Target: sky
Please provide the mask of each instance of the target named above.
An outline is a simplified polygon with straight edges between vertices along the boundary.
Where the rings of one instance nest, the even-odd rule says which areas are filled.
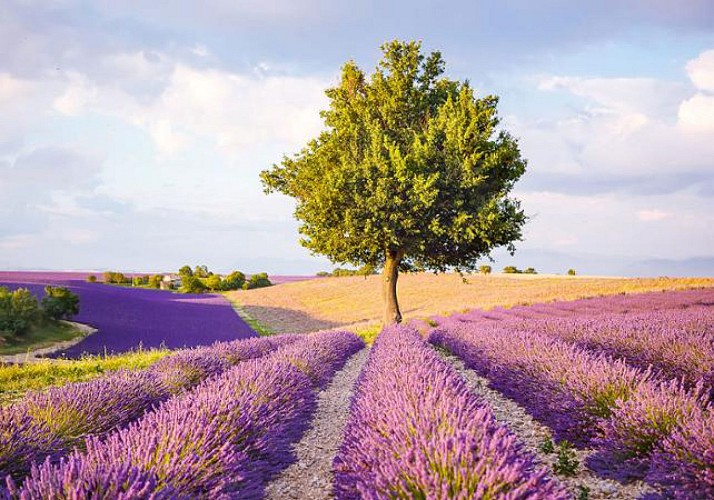
[[[495,265],[535,266],[539,271],[563,273],[573,266],[580,274],[714,275],[714,3],[709,0],[598,0],[476,0],[448,3],[432,1],[259,0],[151,1],[1,0],[0,13],[0,269],[52,269],[154,271],[175,269],[184,264],[204,264],[213,270],[305,274],[332,268],[332,264],[300,247],[291,199],[263,193],[258,173],[297,151],[323,128],[318,112],[328,104],[323,91],[336,83],[341,65],[351,59],[370,73],[380,57],[380,44],[391,39],[421,40],[425,51],[440,50],[451,78],[468,79],[481,95],[498,94],[502,126],[518,138],[529,168],[513,192],[531,218],[513,259],[498,250]]]

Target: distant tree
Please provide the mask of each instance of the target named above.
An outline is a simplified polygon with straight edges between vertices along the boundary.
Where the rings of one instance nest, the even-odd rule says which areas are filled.
[[[327,277],[331,276],[331,272],[324,271],[320,271],[316,273],[317,278],[318,277]]]
[[[45,296],[40,303],[46,316],[54,320],[65,319],[69,319],[79,313],[79,296],[72,292],[68,288],[62,287],[45,286]]]
[[[294,156],[284,157],[281,163],[260,174],[266,192],[280,192],[297,200],[295,216],[300,222],[301,244],[316,253],[325,255],[334,262],[359,266],[367,264],[382,269],[385,324],[398,323],[402,318],[397,299],[397,282],[400,271],[429,270],[476,270],[477,261],[501,245],[514,252],[514,242],[520,240],[526,217],[518,201],[507,196],[526,168],[515,139],[499,126],[496,96],[476,97],[469,83],[443,78],[444,63],[439,52],[423,55],[419,43],[394,41],[382,45],[383,58],[370,78],[351,60],[343,66],[339,85],[326,91],[330,107],[321,114],[327,129]]]
[[[479,272],[484,275],[486,275],[491,274],[492,270],[492,266],[488,265],[482,265],[480,266],[479,267]]]
[[[525,274],[537,274],[537,273],[536,269],[532,267],[528,267],[522,272]]]
[[[570,276],[575,276],[576,274],[576,270],[572,268],[570,269],[568,269],[567,274]]]
[[[508,274],[520,274],[521,272],[517,267],[513,266],[507,266],[503,268],[503,273]]]
[[[270,281],[267,273],[258,273],[253,275],[244,283],[243,288],[246,289],[252,289],[266,287],[273,285]]]
[[[182,277],[182,282],[180,290],[181,292],[186,293],[200,294],[206,291],[207,287],[199,277],[193,276],[187,276],[184,280]]]
[[[238,290],[242,288],[246,278],[243,272],[237,271],[233,271],[224,278],[223,283],[223,290],[229,291],[230,290]]]
[[[94,283],[97,281],[97,276],[92,274],[87,277],[87,282]]]
[[[205,279],[205,284],[209,290],[214,291],[219,291],[223,289],[223,281],[220,276],[215,274],[212,274]]]
[[[199,278],[207,278],[210,274],[208,269],[206,265],[197,265],[194,270],[193,275]]]
[[[122,284],[131,283],[131,280],[124,275],[123,273],[119,272],[112,271],[108,271],[103,273],[103,281],[106,283],[118,284]]]
[[[27,288],[21,288],[11,291],[4,287],[0,287],[0,333],[3,336],[12,336],[21,335],[27,332],[33,324],[41,319],[42,315],[37,299]]]
[[[136,276],[132,278],[132,282],[133,286],[141,286],[143,285],[143,281],[142,277],[138,276]]]
[[[151,288],[157,289],[161,287],[161,283],[163,280],[163,276],[159,275],[151,275],[148,279],[147,285]]]
[[[178,273],[182,280],[186,277],[192,277],[194,273],[193,272],[192,268],[188,265],[183,265],[178,271]]]

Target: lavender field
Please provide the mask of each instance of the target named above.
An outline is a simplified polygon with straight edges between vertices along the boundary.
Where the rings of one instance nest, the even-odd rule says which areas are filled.
[[[354,333],[336,331],[244,339],[177,351],[145,370],[113,373],[94,380],[31,393],[18,402],[0,409],[0,498],[25,499],[82,498],[277,498],[268,486],[288,474],[310,475],[306,485],[289,491],[290,497],[351,499],[412,498],[459,499],[482,498],[532,499],[661,498],[697,499],[714,498],[714,418],[712,380],[714,353],[714,289],[617,296],[457,314],[426,323],[385,327],[371,348],[363,366],[346,363],[366,346]],[[323,399],[326,395],[348,401],[341,424],[317,441],[304,441],[323,411],[333,418],[336,402]],[[348,366],[355,371],[353,386],[335,394],[331,385]],[[315,449],[311,463],[298,462],[297,453],[307,445]]]
[[[216,341],[228,341],[256,336],[255,332],[239,318],[226,298],[216,295],[201,295],[179,294],[156,290],[113,286],[86,282],[87,273],[43,272],[0,272],[0,285],[11,289],[23,287],[42,297],[44,285],[65,286],[80,296],[80,313],[74,319],[78,322],[87,324],[99,330],[78,344],[59,354],[68,357],[77,357],[83,354],[117,353],[135,349],[140,345],[146,348],[164,346],[171,348],[190,347],[209,344]]]

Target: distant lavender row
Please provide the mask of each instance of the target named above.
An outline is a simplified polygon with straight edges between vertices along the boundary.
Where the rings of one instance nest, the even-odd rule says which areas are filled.
[[[55,466],[49,462],[36,466],[21,485],[8,478],[6,491],[0,493],[8,498],[114,498],[120,499],[155,498],[181,498],[258,497],[265,478],[289,459],[289,443],[297,438],[304,428],[315,405],[313,384],[322,385],[350,356],[365,345],[355,335],[345,332],[330,332],[311,335],[263,359],[247,361],[217,377],[209,379],[184,397],[171,399],[127,428],[113,433],[103,440],[93,436],[86,441],[86,451],[76,451]]]
[[[171,396],[186,391],[211,376],[222,372],[241,361],[259,357],[295,341],[299,336],[286,335],[280,336],[219,343],[209,347],[180,351],[159,361],[149,369],[135,372],[123,371],[86,382],[76,383],[28,394],[23,400],[9,407],[0,408],[0,477],[10,474],[18,477],[29,472],[31,464],[49,457],[54,460],[76,446],[81,446],[87,436],[100,435],[126,425]]]
[[[657,382],[651,374],[627,366],[623,361],[592,353],[565,342],[537,333],[497,325],[448,323],[430,333],[430,342],[447,348],[460,357],[471,367],[490,380],[492,386],[526,407],[533,416],[550,426],[559,438],[566,438],[581,444],[595,445],[602,450],[602,457],[610,464],[616,466],[620,474],[641,476],[646,473],[653,453],[657,455],[660,470],[663,462],[672,459],[657,453],[675,431],[688,421],[702,418],[712,411],[702,385],[690,391],[677,381]],[[698,490],[706,486],[679,476],[670,486],[676,484],[677,489]]]
[[[466,313],[450,315],[449,320],[458,320],[467,322],[487,320],[497,321],[506,320],[532,319],[575,316],[581,318],[587,316],[605,316],[617,314],[670,310],[682,310],[690,308],[714,307],[714,287],[699,289],[614,295],[569,301],[559,301],[522,306],[518,306],[506,309],[499,307],[486,311],[476,309]],[[447,318],[436,318],[442,320]]]
[[[531,457],[520,450],[514,436],[496,422],[491,412],[478,401],[455,371],[441,360],[413,329],[406,327],[392,327],[384,330],[375,343],[366,366],[359,379],[342,445],[335,460],[335,491],[337,499],[384,498],[507,498],[513,499],[568,498],[567,494],[541,470],[534,470]]]
[[[651,366],[662,379],[682,378],[690,387],[702,380],[710,389],[714,388],[714,307],[689,307],[684,309],[668,309],[643,313],[545,319],[525,322],[522,327],[548,334],[591,350],[624,359],[630,365],[644,370]]]
[[[236,313],[228,300],[218,295],[201,295],[179,294],[157,290],[112,286],[86,282],[74,273],[0,273],[0,286],[6,286],[11,289],[25,287],[38,296],[42,296],[45,284],[66,286],[80,296],[80,312],[74,320],[92,326],[99,331],[63,352],[68,357],[79,357],[82,353],[101,354],[105,352],[117,353],[131,350],[142,344],[145,348],[165,346],[172,349],[211,344],[216,341],[227,341],[258,336]]]

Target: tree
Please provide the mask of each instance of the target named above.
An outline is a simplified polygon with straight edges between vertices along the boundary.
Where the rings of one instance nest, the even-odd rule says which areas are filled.
[[[194,271],[193,270],[193,275],[199,278],[206,278],[209,276],[209,272],[207,266],[205,265],[196,265]]]
[[[439,272],[475,270],[477,260],[489,255],[494,248],[505,245],[512,254],[526,219],[518,201],[507,196],[526,168],[516,141],[506,131],[498,130],[497,96],[476,97],[469,83],[443,78],[445,65],[439,52],[422,55],[420,43],[394,41],[382,45],[383,58],[370,78],[351,60],[343,66],[339,85],[326,91],[330,108],[321,113],[326,129],[293,157],[285,156],[281,163],[260,174],[266,193],[279,192],[297,199],[295,216],[300,222],[301,244],[315,253],[323,254],[336,263],[373,266],[382,269],[385,325],[402,321],[396,293],[399,272],[427,269]]]
[[[223,281],[220,276],[215,274],[212,274],[205,279],[205,284],[209,290],[214,291],[218,291],[223,289]]]
[[[273,286],[269,279],[268,274],[263,272],[251,275],[249,279],[243,285],[243,289],[252,289]]]
[[[15,336],[27,332],[33,324],[41,318],[41,311],[36,297],[27,288],[21,288],[11,291],[4,287],[0,287],[0,337],[3,333]]]
[[[182,280],[183,280],[187,277],[191,277],[193,276],[193,272],[192,268],[188,265],[183,265],[178,271],[178,273]]]
[[[202,280],[197,277],[193,276],[187,276],[184,280],[182,277],[182,282],[180,291],[184,293],[200,294],[206,291],[207,287]]]
[[[525,274],[537,274],[537,273],[536,269],[532,267],[528,267],[522,272]]]
[[[479,272],[482,274],[486,275],[491,274],[492,270],[492,266],[488,265],[482,265],[480,266],[479,267]]]
[[[163,280],[163,276],[159,275],[151,275],[148,280],[147,284],[150,288],[159,289]]]
[[[242,288],[245,281],[245,276],[243,272],[237,271],[233,271],[224,278],[223,283],[223,290],[229,291],[230,290],[238,290]]]
[[[576,270],[572,268],[570,268],[569,270],[568,268],[567,274],[570,276],[575,276],[576,274]]]
[[[521,272],[517,267],[513,266],[505,266],[502,272],[506,274],[520,274]]]
[[[41,305],[45,315],[51,319],[55,320],[64,319],[68,319],[79,313],[79,297],[68,289],[64,287],[59,287],[45,286],[45,297],[41,300]]]

